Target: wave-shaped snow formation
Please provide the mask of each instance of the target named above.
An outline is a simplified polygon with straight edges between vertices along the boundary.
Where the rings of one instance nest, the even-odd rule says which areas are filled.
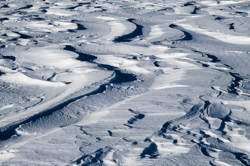
[[[61,0],[0,0],[0,7],[0,148],[0,165],[8,166],[80,165],[112,165],[127,166],[136,165],[147,166],[156,165],[229,166],[250,165],[250,54],[250,37],[249,28],[250,2],[246,0],[202,0],[198,1],[178,0],[126,0],[122,1],[110,0]]]

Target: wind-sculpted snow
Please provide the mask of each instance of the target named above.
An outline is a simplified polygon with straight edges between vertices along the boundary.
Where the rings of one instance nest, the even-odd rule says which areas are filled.
[[[116,42],[129,42],[134,38],[143,34],[142,33],[143,26],[139,25],[135,23],[134,22],[134,19],[128,19],[129,22],[133,23],[136,25],[136,29],[132,32],[128,34],[118,37],[113,41]]]
[[[182,165],[232,166],[250,165],[250,74],[250,42],[249,1],[223,0],[214,1],[210,0],[194,1],[179,0],[175,1],[158,0],[132,1],[98,0],[94,1],[68,0],[59,1],[53,0],[17,0],[0,1],[0,140],[0,166],[37,165],[103,165],[108,166],[115,165],[134,166],[169,165],[173,166]]]

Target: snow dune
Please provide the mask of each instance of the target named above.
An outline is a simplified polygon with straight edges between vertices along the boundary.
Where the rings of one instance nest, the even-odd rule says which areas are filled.
[[[161,0],[129,1],[100,0],[94,1],[68,0],[22,1],[0,1],[0,139],[0,165],[113,165],[200,165],[236,165],[249,165],[250,161],[249,111],[250,83],[249,73],[250,69],[249,50],[250,41],[249,30],[249,0],[215,1],[211,0],[199,1],[186,1],[182,0],[172,1]]]

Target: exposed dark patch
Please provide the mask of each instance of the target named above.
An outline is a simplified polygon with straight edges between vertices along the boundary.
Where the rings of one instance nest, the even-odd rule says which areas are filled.
[[[223,134],[227,133],[224,131],[226,124],[226,122],[224,121],[222,121],[219,128],[218,129],[219,132],[220,130]]]
[[[242,153],[232,153],[235,155],[236,159],[237,159],[243,164],[246,166],[250,166],[250,161],[247,156],[246,154]]]
[[[229,24],[229,28],[230,30],[234,30],[235,28],[234,27],[234,23],[230,23],[232,24]]]
[[[80,21],[78,20],[72,19],[74,20],[71,20],[72,23],[76,23]]]
[[[134,114],[137,114],[133,116],[135,117],[130,118],[127,122],[130,124],[132,124],[137,121],[142,119],[146,116],[145,115],[131,109],[129,109],[127,110]]]
[[[172,8],[168,7],[163,9],[157,10],[160,11],[165,11],[171,13],[173,13],[175,10]]]
[[[172,123],[172,121],[167,121],[169,122],[164,123],[161,129],[162,130],[160,131],[165,133]]]
[[[51,81],[52,81],[52,79],[58,74],[56,72],[54,73],[46,80]]]
[[[193,38],[191,34],[187,32],[182,30],[183,34],[184,32],[185,37],[184,38],[179,40],[179,41],[192,40]]]
[[[128,120],[127,122],[130,124],[132,124],[138,120],[140,120],[144,118],[146,116],[143,114],[138,114]]]
[[[229,114],[223,118],[221,118],[222,120],[226,122],[230,122],[232,120],[230,116],[231,116],[232,112],[233,111],[229,110]]]
[[[12,56],[1,56],[5,59],[9,59],[13,61],[17,60],[16,59],[16,57]]]
[[[14,39],[10,39],[7,41],[18,41],[18,38],[12,38]]]
[[[88,29],[81,24],[77,23],[77,29],[75,30],[85,30]]]
[[[137,60],[140,58],[136,56],[132,56],[134,57],[131,59]]]
[[[36,17],[35,18],[31,18],[31,20],[37,21],[41,21],[46,20],[44,18]]]
[[[11,8],[6,4],[2,6],[1,5],[0,9],[3,8]]]
[[[202,66],[205,67],[209,67],[209,65],[207,64],[203,64],[202,62]]]
[[[131,144],[133,145],[137,145],[139,143],[135,141]]]
[[[222,64],[231,69],[234,69],[232,67],[226,64]]]
[[[73,10],[78,7],[80,7],[84,5],[89,5],[90,3],[91,2],[87,2],[83,3],[78,3],[78,5],[66,8],[66,9]]]
[[[178,141],[179,140],[173,140],[173,144],[177,145]]]
[[[136,29],[132,32],[128,34],[118,37],[113,40],[113,42],[119,43],[120,42],[128,42],[132,41],[132,39],[143,34],[142,32],[143,26],[140,25],[135,23],[134,22],[135,19],[128,19],[128,21],[135,24],[136,25]]]
[[[128,109],[128,111],[134,114],[140,114],[140,113],[131,109]]]
[[[82,5],[90,5],[92,3],[88,2],[82,2],[80,3],[77,4],[84,6]]]
[[[245,126],[249,126],[250,124],[249,123],[238,120],[234,120],[235,123],[240,126],[244,125]]]
[[[128,140],[129,139],[123,138],[122,139],[127,142],[132,142]]]
[[[113,135],[113,134],[110,130],[106,131],[110,134],[108,135],[112,137]]]
[[[192,101],[192,99],[190,98],[184,98],[181,103],[184,104],[182,103],[186,104],[190,104]]]
[[[122,71],[116,70],[115,69],[116,76],[109,82],[112,83],[118,83],[131,82],[137,80],[136,76],[132,74],[124,73],[120,72]]]
[[[228,19],[226,17],[220,16],[216,16],[215,19],[216,20],[220,21],[223,20]]]
[[[203,138],[208,138],[212,136],[206,134],[204,131],[200,131],[200,132],[203,136]]]
[[[197,11],[201,8],[195,7],[193,11],[192,10],[191,14],[197,14]]]
[[[66,8],[66,9],[73,10],[78,7],[80,7],[80,5],[76,5],[78,6],[74,6]]]
[[[77,23],[77,29],[71,29],[67,30],[70,32],[74,32],[88,29],[81,24]],[[71,21],[74,22],[74,20]]]
[[[178,28],[178,26],[174,24],[170,24],[169,27],[171,28],[175,28],[173,29]]]
[[[3,72],[0,70],[0,76],[4,75],[5,74],[7,73]]]
[[[130,127],[128,128],[133,128],[133,127],[127,124],[122,124],[125,126]]]
[[[203,100],[204,104],[203,109],[202,111],[206,110],[211,104],[210,101]]]
[[[160,67],[159,63],[160,62],[156,61],[153,63],[156,67]]]
[[[102,64],[98,64],[99,67],[104,68],[110,71],[118,70],[116,69],[118,68],[110,65]]]
[[[19,34],[21,36],[18,38],[25,39],[29,39],[34,37],[24,34],[14,31],[12,32]]]
[[[204,67],[209,67],[209,65],[207,64],[205,64],[199,61],[196,61],[196,62],[201,64],[203,68]]]
[[[209,58],[213,60],[210,62],[216,63],[221,61],[216,57],[216,56],[208,54],[204,54]]]
[[[144,142],[152,142],[150,138],[148,137],[144,139]]]
[[[219,91],[219,94],[217,96],[218,99],[222,94],[222,91]]]
[[[159,155],[157,148],[157,145],[153,142],[152,142],[149,147],[145,148],[141,154],[140,155],[141,158],[149,157],[151,159],[156,159]]]
[[[46,13],[48,11],[46,9],[42,9],[41,12]]]
[[[221,61],[215,56],[210,54],[205,54],[202,52],[196,50],[192,50],[196,53],[198,53],[202,54],[203,57],[206,56],[211,59],[213,59],[209,62],[216,63]]]
[[[82,126],[80,130],[84,133],[83,134],[93,137],[91,136],[93,135],[89,133],[84,130]]]
[[[0,18],[0,22],[2,22],[10,19],[6,18]]]
[[[27,6],[19,8],[18,10],[27,9],[28,9],[32,7],[34,6],[32,5],[27,5]]]
[[[182,6],[192,6],[197,2],[191,1],[186,3]]]
[[[89,54],[81,53],[77,51],[76,50],[73,46],[67,45],[66,46],[64,49],[65,50],[73,52],[79,55],[76,59],[77,60],[82,61],[86,61],[90,62],[96,59],[97,59],[97,57]]]
[[[231,83],[228,87],[227,89],[228,93],[233,93],[231,94],[239,95],[238,92],[238,87],[240,86],[240,82],[244,79],[242,78],[241,77],[238,73],[234,73],[230,72],[229,73],[233,78],[232,82]]]

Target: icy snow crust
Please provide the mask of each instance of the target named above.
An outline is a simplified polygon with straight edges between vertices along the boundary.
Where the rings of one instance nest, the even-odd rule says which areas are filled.
[[[250,2],[246,0],[201,0],[197,1],[177,0],[123,0],[98,0],[94,1],[72,0],[0,0],[0,7],[0,164],[4,166],[34,166],[57,165],[78,166],[82,165],[129,166],[176,165],[209,166],[250,166],[250,57]]]

